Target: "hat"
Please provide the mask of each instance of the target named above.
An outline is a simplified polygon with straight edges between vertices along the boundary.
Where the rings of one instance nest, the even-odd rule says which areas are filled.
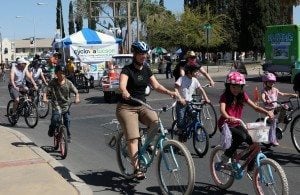
[[[27,64],[28,63],[24,58],[20,58],[17,60],[17,64]]]
[[[185,58],[194,57],[196,57],[196,55],[194,51],[188,51],[186,54]]]

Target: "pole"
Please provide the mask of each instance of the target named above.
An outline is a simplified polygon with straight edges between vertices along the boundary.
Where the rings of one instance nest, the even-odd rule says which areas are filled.
[[[137,19],[137,41],[141,40],[140,39],[139,26],[140,15],[139,17],[139,0],[136,0],[136,5]]]
[[[3,54],[2,47],[3,49],[2,45],[3,47],[2,42],[3,42],[2,39],[2,33],[0,32],[1,48],[1,66],[3,62]]]
[[[130,11],[131,7],[130,9],[131,5],[131,1],[129,0],[127,2],[127,34],[128,36],[127,45],[128,43],[127,47],[127,51],[129,54],[130,50],[131,40],[132,39],[131,34],[131,9]]]
[[[36,29],[35,24],[35,17],[33,17],[33,25],[34,35],[33,39],[34,41],[34,55],[36,55],[36,31],[35,27]]]
[[[65,58],[65,55],[64,44],[62,40],[63,39],[62,34],[63,33],[62,28],[63,23],[62,16],[62,5],[59,9],[60,15],[60,38],[62,46],[62,48],[63,56],[62,54],[63,60],[62,58],[63,62],[63,64],[64,66],[66,62]]]
[[[208,35],[209,31],[208,33],[209,30],[207,26],[206,28],[206,48],[207,62],[206,61],[207,67],[207,74],[208,72],[208,56],[209,58],[208,54],[208,50],[209,40],[208,41],[209,37],[209,33]]]

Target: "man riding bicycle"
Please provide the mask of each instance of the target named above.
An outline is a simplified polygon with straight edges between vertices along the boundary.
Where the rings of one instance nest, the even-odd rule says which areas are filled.
[[[67,130],[68,142],[71,142],[70,123],[70,114],[69,110],[70,102],[70,93],[74,93],[75,95],[75,103],[79,103],[80,99],[78,91],[71,81],[66,78],[65,73],[65,67],[60,65],[56,65],[55,70],[56,78],[52,79],[49,83],[47,90],[50,92],[51,96],[52,112],[51,123],[49,127],[48,135],[52,138],[55,130],[55,129],[59,124],[60,119],[62,113],[64,121],[64,124]],[[45,95],[44,97],[44,101],[47,101],[47,97]]]
[[[13,113],[15,113],[19,102],[20,92],[23,91],[27,91],[28,89],[25,84],[25,78],[28,78],[32,83],[35,89],[37,89],[37,86],[34,80],[28,71],[27,66],[26,68],[27,62],[25,59],[21,58],[20,57],[17,61],[16,65],[12,66],[10,74],[10,80],[8,85],[8,89],[11,97],[14,101],[13,109]]]

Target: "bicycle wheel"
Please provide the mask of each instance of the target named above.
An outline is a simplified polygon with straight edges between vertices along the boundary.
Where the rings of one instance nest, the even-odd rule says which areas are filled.
[[[177,120],[175,120],[172,124],[172,125],[171,129],[169,133],[170,133],[171,139],[172,139],[176,138],[174,137],[178,135]]]
[[[223,169],[222,166],[219,166],[221,162],[221,156],[224,152],[224,151],[221,146],[216,146],[211,153],[210,160],[210,170],[212,177],[213,180],[218,187],[222,189],[227,189],[231,187],[234,181],[234,179],[232,171],[230,170]]]
[[[63,125],[62,124],[59,128],[59,135],[60,133],[59,139],[60,137],[59,141],[59,145],[61,157],[63,159],[65,159],[67,155],[68,151],[68,145],[66,133],[66,127]]]
[[[50,108],[49,100],[48,102],[43,102],[42,99],[43,98],[40,94],[40,96],[35,102],[36,106],[37,105],[39,116],[40,118],[44,118],[48,115]]]
[[[257,194],[272,195],[287,195],[289,194],[289,190],[287,178],[285,173],[281,166],[275,161],[271,159],[267,158],[260,161],[260,167],[257,167],[254,172],[253,181],[254,188]]]
[[[181,143],[175,140],[166,140],[163,147],[159,153],[158,158],[157,171],[159,180],[159,184],[163,194],[191,194],[194,188],[195,178],[195,169],[194,162],[190,153],[186,147]]]
[[[28,126],[28,127],[33,128],[37,125],[38,121],[38,110],[35,104],[29,101],[26,101],[24,105],[25,113],[24,118],[25,116],[25,121]]]
[[[299,153],[300,153],[300,115],[296,116],[298,117],[295,117],[292,123],[291,128],[291,138],[294,146]]]
[[[217,131],[217,115],[215,110],[212,104],[210,103],[205,103],[202,108],[202,111],[200,115],[201,116],[200,120],[202,121],[203,125],[207,131],[208,132],[210,139]]]
[[[9,123],[13,126],[16,124],[19,118],[19,115],[17,114],[13,116],[13,108],[14,100],[10,100],[7,105],[7,115]]]
[[[209,140],[208,133],[207,133],[205,128],[201,126],[198,126],[196,130],[193,133],[193,146],[198,156],[201,158],[207,153],[209,146]]]
[[[120,132],[117,137],[116,154],[118,166],[121,172],[126,179],[132,179],[134,176],[133,168],[131,164],[131,160],[129,156],[128,150],[127,143],[126,139],[123,133],[124,132]]]
[[[60,135],[57,129],[55,129],[54,136],[53,135],[54,143],[54,150],[58,150],[59,146]]]

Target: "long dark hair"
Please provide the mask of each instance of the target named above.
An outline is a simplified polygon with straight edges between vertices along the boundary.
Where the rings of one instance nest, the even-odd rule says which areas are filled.
[[[225,85],[225,89],[224,93],[226,101],[226,105],[232,105],[234,101],[235,96],[231,93],[230,88],[231,83],[230,85],[230,83],[226,83]],[[244,104],[244,93],[243,89],[244,85],[242,85],[241,92],[242,93],[239,93],[236,97],[236,104],[240,106],[243,106]]]

